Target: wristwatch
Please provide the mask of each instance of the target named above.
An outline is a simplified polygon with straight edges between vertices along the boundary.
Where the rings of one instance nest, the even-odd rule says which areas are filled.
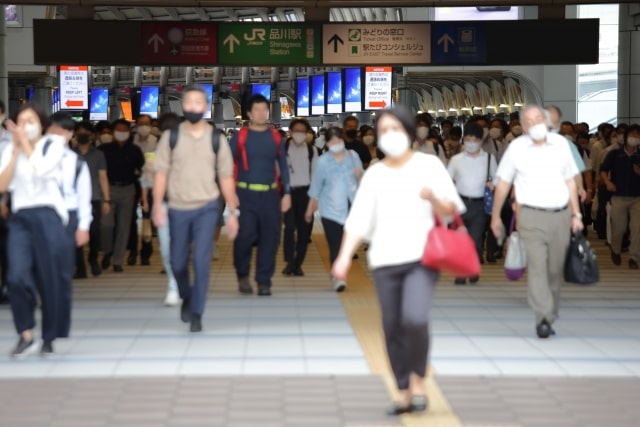
[[[235,215],[233,216],[239,217],[240,215],[240,211],[237,207],[236,209],[230,210],[229,211],[230,215]]]
[[[571,217],[574,217],[580,219],[580,220],[583,219],[583,215],[580,213],[575,213],[571,215],[573,216]]]

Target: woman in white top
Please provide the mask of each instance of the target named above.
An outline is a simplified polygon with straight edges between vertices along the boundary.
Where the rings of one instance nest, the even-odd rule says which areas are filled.
[[[445,217],[457,212],[464,212],[465,208],[447,171],[439,158],[410,150],[410,142],[415,135],[415,122],[407,110],[399,108],[382,112],[378,117],[377,128],[380,149],[386,154],[385,159],[368,169],[362,180],[345,226],[345,234],[340,252],[333,266],[333,276],[342,280],[350,268],[352,255],[361,242],[366,239],[370,241],[368,256],[381,307],[387,351],[400,393],[401,400],[393,405],[388,412],[393,415],[425,410],[427,406],[424,382],[429,345],[429,310],[438,272],[425,267],[420,264],[430,230],[434,227],[434,215]]]
[[[43,115],[34,106],[24,106],[18,111],[15,122],[7,122],[7,129],[13,134],[13,143],[4,150],[0,163],[0,192],[12,191],[12,214],[8,222],[8,263],[7,280],[15,327],[20,338],[11,355],[15,357],[23,357],[36,349],[32,330],[35,326],[34,312],[39,294],[42,310],[42,333],[43,343],[41,352],[44,356],[53,352],[52,342],[58,337],[58,314],[64,277],[63,265],[68,264],[68,238],[64,228],[68,220],[68,213],[60,187],[62,182],[62,161],[64,150],[64,138],[56,135],[42,136],[46,122]]]
[[[440,144],[440,137],[437,131],[432,131],[430,127],[432,122],[431,116],[427,113],[422,113],[415,116],[415,122],[416,130],[412,146],[415,151],[433,155],[439,158],[445,166],[447,163],[444,146]]]

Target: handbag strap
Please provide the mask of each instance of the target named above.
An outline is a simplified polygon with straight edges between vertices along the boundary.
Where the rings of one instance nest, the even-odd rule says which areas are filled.
[[[464,223],[460,215],[457,211],[454,211],[453,218],[453,222],[452,220],[451,225],[455,225],[457,229],[458,228],[462,228],[464,227]],[[434,222],[436,227],[444,227],[445,225],[438,215],[434,213]]]
[[[512,234],[515,229],[516,212],[515,214],[515,211],[512,215],[512,216],[509,229],[509,234]]]
[[[490,175],[490,165],[491,155],[490,153],[486,153],[488,154],[487,169],[486,175],[487,177],[486,182],[492,181],[492,177]]]

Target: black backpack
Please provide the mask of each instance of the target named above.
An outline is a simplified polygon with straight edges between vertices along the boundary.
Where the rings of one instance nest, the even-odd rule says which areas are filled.
[[[218,161],[219,142],[220,142],[221,131],[213,126],[212,135],[212,147],[213,151],[216,156],[216,161]],[[175,148],[178,141],[178,127],[170,128],[170,134],[169,145],[172,152]]]
[[[74,190],[78,191],[77,190],[77,184],[79,176],[86,161],[82,158],[76,153],[77,157],[76,164],[74,180]],[[46,156],[47,153],[51,144],[52,144],[52,140],[48,138],[45,142],[43,149],[43,156]]]

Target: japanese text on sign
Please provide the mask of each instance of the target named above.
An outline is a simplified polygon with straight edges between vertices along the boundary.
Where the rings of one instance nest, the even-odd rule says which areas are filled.
[[[387,108],[391,106],[392,92],[392,67],[366,67],[365,80],[365,108],[369,110]]]
[[[88,66],[60,66],[60,100],[62,109],[88,109]]]

